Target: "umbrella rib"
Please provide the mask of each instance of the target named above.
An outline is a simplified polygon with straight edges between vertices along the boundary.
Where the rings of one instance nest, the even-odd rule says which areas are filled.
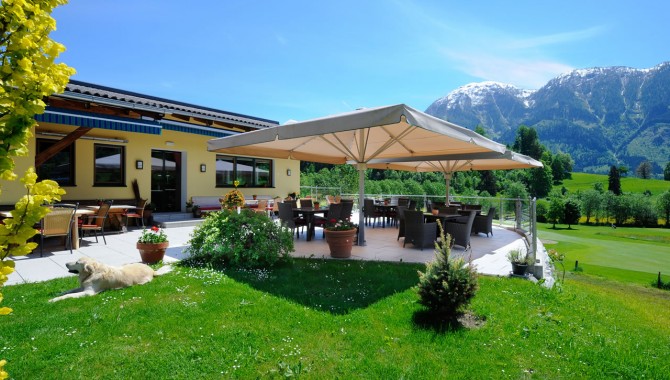
[[[381,127],[388,135],[391,138],[386,142],[372,154],[368,158],[368,160],[372,159],[382,153],[395,143],[398,143],[406,149],[410,153],[414,153],[408,147],[402,144],[401,140],[409,134],[412,130],[416,128],[416,127],[412,125],[408,125],[408,127],[404,130],[397,136],[395,136],[388,131],[385,127]]]
[[[337,135],[333,134],[332,135],[340,144],[340,146],[339,146],[335,144],[331,141],[327,139],[324,135],[319,135],[318,137],[334,148],[342,153],[346,156],[353,157],[355,157],[355,154],[348,148],[346,146],[343,142]]]

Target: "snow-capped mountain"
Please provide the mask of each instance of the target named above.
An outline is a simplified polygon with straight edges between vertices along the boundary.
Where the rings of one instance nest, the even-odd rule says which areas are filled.
[[[654,163],[654,173],[659,174],[670,158],[670,61],[648,69],[636,69],[625,67],[594,68],[575,70],[552,79],[542,88],[535,90],[524,90],[508,84],[493,82],[474,83],[458,88],[429,106],[425,112],[472,129],[479,125],[483,126],[489,136],[500,142],[512,143],[516,129],[521,125],[531,126],[537,129],[542,143],[554,151],[559,150],[570,153],[575,160],[575,170],[602,173],[612,164],[623,164],[634,170],[641,161],[647,159]]]

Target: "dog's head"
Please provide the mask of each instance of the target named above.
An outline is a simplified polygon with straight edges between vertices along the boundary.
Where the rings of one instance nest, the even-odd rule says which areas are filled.
[[[90,258],[86,257],[82,257],[77,260],[78,261],[66,263],[67,268],[70,273],[81,274],[88,274],[92,273],[95,269],[97,262]]]

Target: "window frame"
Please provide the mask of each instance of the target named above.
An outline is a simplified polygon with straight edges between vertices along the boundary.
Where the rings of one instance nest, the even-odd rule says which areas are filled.
[[[93,187],[121,187],[126,186],[126,176],[127,172],[126,167],[126,151],[125,146],[119,145],[105,144],[95,143],[93,149]],[[97,157],[97,152],[98,148],[104,148],[108,149],[112,148],[120,150],[120,163],[119,170],[121,171],[120,178],[118,182],[106,182],[98,183],[98,168],[95,162]]]
[[[74,141],[73,143],[69,145],[59,152],[59,154],[63,152],[68,151],[70,160],[69,170],[69,174],[70,180],[66,183],[60,182],[56,179],[44,177],[39,174],[43,174],[41,168],[52,160],[60,161],[55,158],[56,156],[50,158],[43,163],[37,171],[39,180],[49,179],[58,182],[59,186],[64,187],[76,186],[76,172],[75,168],[76,158],[76,149]],[[49,147],[58,142],[58,140],[41,138],[36,138],[35,145],[36,154],[38,154]],[[42,148],[42,145],[48,143],[49,146],[45,148]]]
[[[216,188],[231,188],[235,187],[233,181],[240,178],[240,171],[238,171],[238,161],[251,162],[252,169],[251,174],[252,184],[241,183],[236,187],[243,188],[275,188],[274,173],[274,160],[267,158],[258,158],[243,156],[220,155],[216,155],[216,162],[222,160],[231,161],[233,169],[232,172],[232,176],[233,180],[229,183],[221,183],[219,180],[219,174],[223,171],[216,170],[216,164],[214,172],[216,177],[215,182]],[[259,176],[257,172],[260,164],[267,164],[269,168],[268,179],[268,183],[264,185],[258,183]]]

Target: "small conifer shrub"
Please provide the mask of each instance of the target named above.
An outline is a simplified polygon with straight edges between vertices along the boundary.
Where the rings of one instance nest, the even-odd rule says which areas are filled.
[[[443,319],[454,320],[462,313],[464,308],[474,296],[478,288],[477,273],[472,265],[468,265],[464,258],[451,258],[450,253],[450,243],[451,237],[446,238],[442,226],[438,224],[440,231],[440,240],[435,245],[436,260],[427,263],[425,272],[419,272],[418,294],[420,299],[419,303],[427,308],[429,312]]]

